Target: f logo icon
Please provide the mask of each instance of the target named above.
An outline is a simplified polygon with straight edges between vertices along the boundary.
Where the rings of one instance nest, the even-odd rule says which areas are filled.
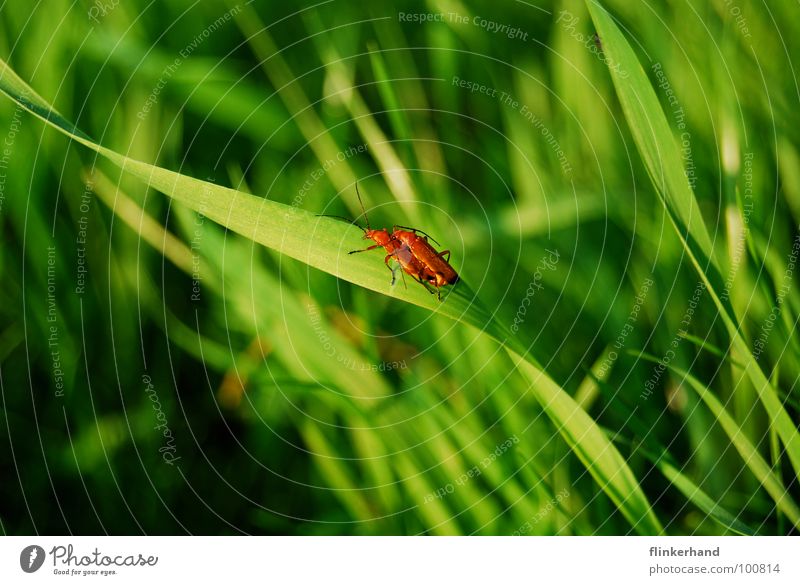
[[[43,548],[37,545],[30,545],[23,549],[20,555],[20,565],[22,570],[27,573],[32,573],[41,568],[45,560],[45,552]]]

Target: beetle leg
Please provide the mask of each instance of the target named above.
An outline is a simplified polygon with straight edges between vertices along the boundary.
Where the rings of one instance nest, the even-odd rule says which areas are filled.
[[[419,282],[423,285],[430,294],[436,294],[440,290],[434,286],[432,290],[430,283],[420,278]],[[439,300],[441,300],[440,297]]]
[[[392,274],[392,278],[390,286],[394,286],[396,280],[396,276],[395,272],[397,268],[392,268],[389,264],[389,260],[394,256],[394,252],[385,256],[385,263],[386,267],[390,270]]]
[[[407,291],[407,287],[408,289],[405,279],[405,272],[406,271],[402,270],[402,266],[399,265],[398,268],[401,269],[401,277],[403,281],[404,286]]]
[[[441,301],[440,294],[440,289],[431,283],[429,280],[420,278],[420,281],[426,289],[430,294],[437,294],[437,298]]]
[[[418,274],[414,274],[416,275],[412,275],[416,281],[423,285],[426,290],[431,291],[429,290],[427,282]]]
[[[402,266],[399,262],[396,257],[396,251],[387,255],[384,260],[387,267],[392,273],[392,278],[390,286],[394,286],[396,279],[396,271],[401,269],[401,275],[405,287],[407,290],[407,285],[405,281],[404,275],[404,271],[402,270]],[[397,262],[397,266],[393,269],[389,264],[389,260],[394,257]]]
[[[352,254],[357,253],[368,251],[378,248],[383,246],[376,244],[361,250],[356,250],[348,252],[348,254]]]
[[[424,278],[423,280],[424,271],[421,271],[417,273],[408,273],[413,277],[415,281],[421,284],[429,293],[434,294],[434,291],[431,290],[428,282]]]
[[[441,302],[441,287],[435,284],[428,280],[424,280],[420,277],[420,282],[423,284],[430,294],[436,294],[438,300]]]
[[[438,256],[442,258],[447,262],[449,263],[450,255],[450,251],[448,250],[446,250],[439,253],[438,252]],[[444,258],[445,255],[447,255],[447,258]]]

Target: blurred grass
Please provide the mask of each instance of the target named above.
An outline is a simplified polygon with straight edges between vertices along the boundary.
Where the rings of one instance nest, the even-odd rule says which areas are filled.
[[[315,214],[359,215],[353,184],[358,178],[373,225],[416,224],[452,250],[454,264],[501,326],[510,327],[532,282],[540,283],[512,342],[526,348],[549,378],[587,410],[561,416],[577,428],[599,433],[577,450],[541,390],[496,341],[425,310],[343,281],[243,238],[160,196],[2,99],[0,141],[12,134],[0,203],[6,243],[1,250],[0,344],[3,438],[0,519],[5,532],[389,534],[509,534],[528,524],[532,534],[615,534],[656,531],[659,519],[669,534],[792,533],[797,531],[798,283],[792,255],[800,229],[797,89],[791,80],[798,7],[741,2],[747,36],[722,0],[668,7],[605,2],[642,70],[636,91],[654,88],[637,119],[624,98],[633,81],[616,77],[595,53],[593,18],[581,1],[538,7],[453,2],[405,2],[393,9],[330,3],[289,8],[211,2],[153,7],[125,2],[93,23],[86,7],[63,2],[0,8],[0,56],[51,104],[101,144],[127,156]],[[715,303],[707,289],[686,318],[700,275],[672,221],[705,226],[699,248],[720,266],[710,284],[730,302]],[[641,486],[643,503],[616,494],[591,472],[613,438],[625,483]],[[156,414],[141,379],[149,375],[176,444],[177,466],[165,463]],[[469,22],[399,22],[398,13],[452,12],[469,15]],[[474,16],[522,28],[528,40],[511,39],[471,23]],[[691,209],[684,212],[659,203],[662,173]],[[518,106],[453,85],[454,76],[505,92]],[[520,112],[523,104],[557,142],[572,170],[567,173],[544,133]],[[684,130],[654,68],[658,62],[686,118]],[[143,106],[174,59],[182,60],[144,116]],[[640,155],[647,123],[659,125],[651,154]],[[618,59],[614,38],[598,23],[602,50]],[[377,253],[363,256],[388,286],[388,273]],[[64,396],[56,396],[53,349],[63,370]],[[79,253],[85,256],[86,288],[77,294]],[[694,187],[677,186],[688,163],[694,171]],[[566,487],[569,495],[546,515],[539,514]],[[680,152],[683,131],[690,132],[690,159]],[[541,268],[550,251],[560,252],[554,269]],[[54,286],[55,314],[48,313],[48,285]],[[206,39],[201,33],[230,11]],[[180,52],[202,38],[186,59]]]

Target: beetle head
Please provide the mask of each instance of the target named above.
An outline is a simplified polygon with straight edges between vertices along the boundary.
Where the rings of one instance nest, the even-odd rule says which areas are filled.
[[[389,243],[392,238],[388,232],[385,228],[378,230],[368,229],[364,229],[364,234],[363,239],[367,239],[372,240],[377,244],[381,246],[385,246]]]

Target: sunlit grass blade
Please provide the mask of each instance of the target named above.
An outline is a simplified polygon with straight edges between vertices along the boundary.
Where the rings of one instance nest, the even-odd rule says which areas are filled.
[[[401,141],[411,140],[412,132],[405,113],[401,107],[401,103],[394,87],[394,80],[389,77],[383,57],[378,47],[373,43],[368,46],[370,60],[381,98],[386,108],[386,113],[391,124],[394,136]]]
[[[309,146],[323,167],[327,161],[335,160],[340,150],[331,134],[327,130],[289,66],[273,41],[268,27],[263,24],[257,12],[250,4],[246,3],[234,18],[252,50],[259,60],[263,69]],[[357,178],[353,173],[349,165],[334,165],[326,172],[334,186],[340,191],[347,189],[356,182]],[[297,15],[313,8],[307,7],[298,12]],[[355,212],[354,204],[351,209]]]
[[[419,223],[420,218],[418,208],[414,203],[418,200],[409,172],[398,156],[393,145],[377,122],[358,88],[353,86],[353,67],[350,60],[341,59],[333,42],[322,42],[322,37],[318,35],[311,35],[318,45],[318,51],[326,65],[327,77],[331,92],[329,99],[343,104],[349,112],[353,122],[371,153],[393,195],[413,223]],[[313,23],[312,28],[320,31],[325,30],[317,15],[311,14],[308,20]]]
[[[612,369],[607,365],[610,360],[609,354],[612,350],[609,345],[600,353],[581,383],[574,395],[575,400],[583,409],[588,411],[599,395],[599,383],[606,383],[608,377]]]

